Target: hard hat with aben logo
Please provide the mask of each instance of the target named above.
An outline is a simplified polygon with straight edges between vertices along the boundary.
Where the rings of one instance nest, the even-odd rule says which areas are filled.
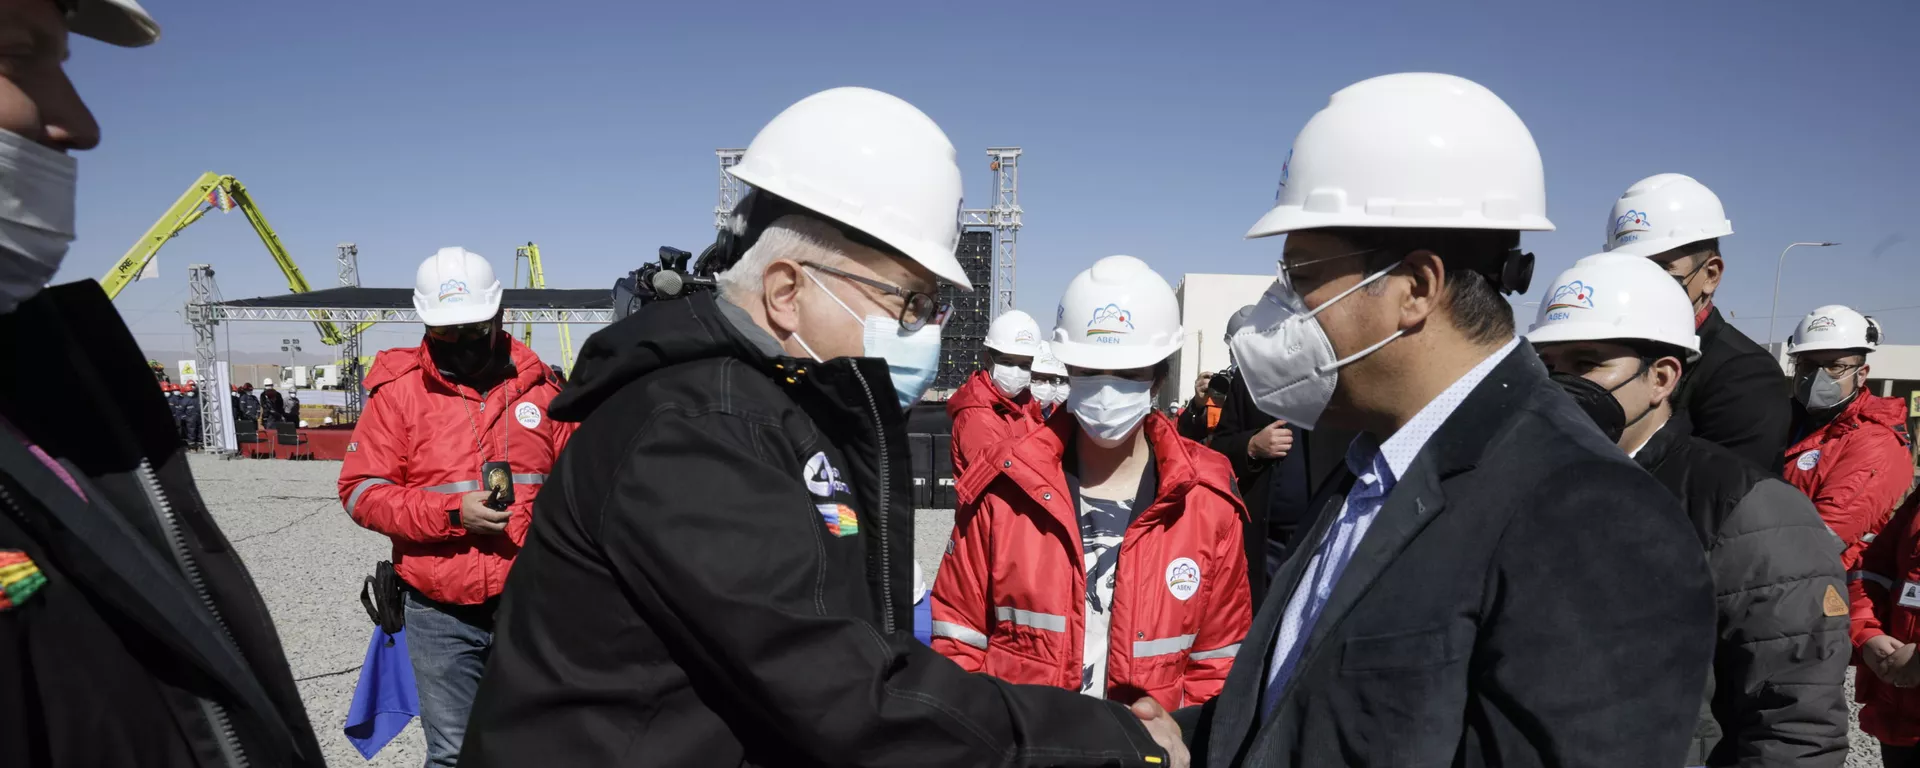
[[[1041,341],[1038,345],[1039,350],[1032,364],[1031,370],[1032,374],[1067,376],[1068,374],[1066,367],[1052,351],[1052,345],[1046,341]]]
[[[490,264],[484,257],[460,247],[448,247],[441,249],[422,263],[417,270],[413,304],[422,323],[435,327],[460,325],[490,320],[499,310],[504,291]]]
[[[1684,290],[1660,266],[1642,257],[1604,252],[1581,259],[1557,277],[1541,301],[1536,321],[1525,336],[1532,345],[1577,341],[1651,341],[1686,350],[1685,361],[1691,363],[1700,356],[1692,303]]]
[[[1120,255],[1105,257],[1072,279],[1059,305],[1050,350],[1064,365],[1094,370],[1127,370],[1154,366],[1180,349],[1183,340],[1178,305],[1171,286],[1144,262],[1132,256]]]
[[[1300,132],[1282,169],[1276,205],[1247,231],[1248,239],[1324,227],[1427,228],[1551,231],[1555,226],[1547,219],[1542,161],[1529,129],[1503,100],[1481,85],[1457,76],[1431,73],[1401,73],[1370,78],[1336,92]]]
[[[1867,352],[1876,349],[1881,340],[1881,328],[1877,321],[1843,305],[1827,305],[1816,309],[1803,318],[1796,327],[1789,344],[1788,353],[1794,355],[1813,351],[1858,349]]]
[[[1019,310],[1010,310],[993,319],[984,343],[987,348],[1006,354],[1018,356],[1037,357],[1039,352],[1040,334],[1036,321],[1028,314]]]
[[[1644,257],[1654,256],[1691,243],[1731,235],[1733,230],[1719,198],[1709,189],[1693,178],[1678,173],[1662,173],[1641,180],[1627,189],[1613,205],[1608,218],[1606,251]]]
[[[900,252],[945,281],[970,290],[972,286],[956,257],[963,186],[954,148],[945,133],[919,109],[889,94],[867,88],[842,87],[816,93],[790,106],[762,128],[749,145],[739,163],[726,171],[742,181],[871,237]]]

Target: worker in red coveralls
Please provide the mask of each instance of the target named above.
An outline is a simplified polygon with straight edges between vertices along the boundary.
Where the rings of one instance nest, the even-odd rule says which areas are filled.
[[[1869,372],[1867,356],[1881,342],[1878,323],[1845,306],[1831,305],[1816,309],[1798,324],[1788,349],[1794,361],[1794,398],[1797,405],[1790,434],[1793,438],[1783,457],[1782,478],[1802,491],[1814,503],[1823,520],[1844,542],[1843,565],[1852,572],[1860,562],[1860,553],[1878,532],[1913,482],[1913,467],[1905,425],[1907,406],[1897,398],[1879,397],[1864,391]]]
[[[1010,310],[993,319],[983,345],[986,368],[975,372],[948,400],[947,411],[952,422],[951,453],[954,480],[957,487],[967,467],[989,448],[1007,439],[1023,436],[1039,426],[1042,420],[1039,406],[1029,394],[1033,363],[1040,350],[1040,331],[1034,319],[1024,311]]]
[[[405,623],[431,765],[455,766],[472,701],[491,650],[494,614],[512,562],[524,542],[535,497],[574,427],[547,417],[548,404],[560,389],[551,371],[532,350],[502,330],[501,285],[485,258],[460,248],[443,248],[419,266],[413,300],[427,333],[422,346],[381,351],[366,378],[368,399],[345,458],[337,492],[356,523],[392,538],[394,567],[404,583]]]

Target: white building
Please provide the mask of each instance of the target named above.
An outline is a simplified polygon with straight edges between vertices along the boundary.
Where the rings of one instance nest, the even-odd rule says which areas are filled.
[[[1229,356],[1224,334],[1227,320],[1242,307],[1255,303],[1275,280],[1275,275],[1184,274],[1175,290],[1181,313],[1181,323],[1185,337],[1182,348],[1173,358],[1172,386],[1161,392],[1158,405],[1162,407],[1188,401],[1194,393],[1194,382],[1200,372],[1223,370],[1229,365]]]

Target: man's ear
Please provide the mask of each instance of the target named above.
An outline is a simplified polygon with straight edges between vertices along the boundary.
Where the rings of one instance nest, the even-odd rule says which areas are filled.
[[[1715,250],[1708,258],[1705,264],[1701,268],[1702,292],[1704,296],[1711,297],[1715,295],[1723,275],[1724,263],[1720,255]]]
[[[800,271],[802,267],[796,262],[784,259],[777,259],[770,264],[762,276],[762,294],[761,298],[768,322],[781,338],[794,333],[799,325],[798,297],[803,279]]]
[[[1654,361],[1647,374],[1654,389],[1654,404],[1667,401],[1677,389],[1683,370],[1681,362],[1675,357],[1661,357]]]
[[[1440,257],[1432,251],[1422,249],[1411,252],[1404,257],[1399,271],[1408,287],[1406,295],[1399,300],[1400,315],[1397,327],[1402,330],[1410,330],[1419,327],[1430,317],[1440,310],[1447,291],[1445,266]],[[1383,280],[1392,280],[1394,276],[1390,275]]]

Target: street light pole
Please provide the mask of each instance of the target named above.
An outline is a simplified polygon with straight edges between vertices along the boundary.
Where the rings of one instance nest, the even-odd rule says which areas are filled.
[[[1796,242],[1787,246],[1781,253],[1777,264],[1772,306],[1769,316],[1769,328],[1766,343],[1771,344],[1776,321],[1781,275],[1787,253],[1794,247],[1802,246],[1819,247],[1838,246],[1839,242]]]

